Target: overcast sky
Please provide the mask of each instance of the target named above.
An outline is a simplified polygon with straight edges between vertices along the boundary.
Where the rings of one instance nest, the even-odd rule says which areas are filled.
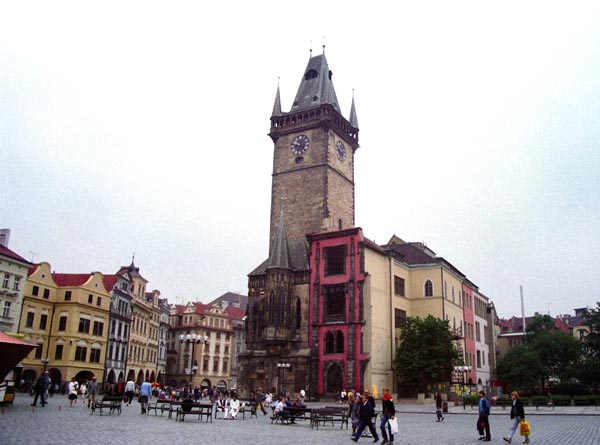
[[[572,313],[575,307],[595,306],[600,297],[600,6],[599,2],[482,1],[334,2],[302,1],[166,2],[30,2],[0,1],[0,228],[11,228],[10,248],[29,260],[49,262],[57,273],[101,272],[111,274],[134,259],[150,289],[158,289],[170,302],[209,301],[228,291],[247,293],[247,274],[267,257],[273,143],[266,133],[279,79],[283,111],[289,111],[309,56],[325,49],[343,114],[348,117],[354,88],[361,145],[355,156],[356,222],[367,237],[383,245],[394,233],[406,241],[422,241],[468,276],[494,302],[501,316],[520,315],[519,285],[524,287],[526,313]]]

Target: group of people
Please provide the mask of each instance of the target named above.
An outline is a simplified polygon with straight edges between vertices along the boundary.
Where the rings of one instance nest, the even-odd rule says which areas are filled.
[[[235,420],[237,415],[242,407],[245,406],[240,401],[235,393],[228,399],[223,392],[221,392],[216,402],[216,411],[217,413],[221,412],[225,420],[229,419],[231,420]]]
[[[379,436],[373,422],[375,415],[376,403],[374,397],[370,395],[369,390],[364,390],[362,394],[349,392],[347,394],[347,402],[349,406],[349,415],[352,420],[352,440],[357,443],[363,432],[367,428],[368,428],[375,442],[379,442]],[[397,426],[396,413],[393,398],[390,393],[388,388],[383,389],[381,415],[379,427],[383,438],[382,444],[391,443],[394,441],[394,434],[398,431]]]
[[[491,433],[489,419],[491,404],[489,400],[485,397],[485,392],[481,390],[479,393],[479,414],[477,422],[477,426],[480,441],[491,441]],[[513,391],[511,394],[511,412],[510,410],[511,425],[508,436],[503,437],[504,442],[511,443],[514,435],[521,422],[525,420],[525,415],[523,403],[519,399],[519,395],[517,391]],[[529,434],[525,434],[524,443],[529,444]]]

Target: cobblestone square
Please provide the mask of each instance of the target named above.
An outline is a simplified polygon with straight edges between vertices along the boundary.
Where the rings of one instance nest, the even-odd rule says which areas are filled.
[[[277,444],[294,445],[323,444],[332,445],[353,443],[350,439],[350,430],[327,426],[312,430],[308,422],[301,422],[291,425],[271,424],[270,416],[259,413],[258,417],[227,421],[215,419],[212,423],[190,419],[182,423],[168,418],[166,412],[163,416],[141,415],[139,403],[124,407],[121,415],[90,415],[90,411],[80,400],[76,407],[69,407],[66,396],[54,396],[46,407],[31,407],[32,397],[18,393],[14,405],[4,406],[0,419],[0,445],[115,444],[143,444],[147,445],[184,444]],[[462,445],[479,443],[475,425],[477,417],[475,409],[451,406],[444,422],[435,423],[435,413],[431,406],[396,404],[400,433],[395,436],[394,444],[411,444]],[[526,410],[527,419],[531,422],[532,430],[531,443],[543,445],[600,445],[600,409],[592,407],[561,407],[553,411],[547,407],[536,411],[533,407]],[[496,406],[491,415],[492,444],[504,444],[502,438],[508,431],[510,424],[508,411]],[[362,437],[358,443],[372,443],[372,438]],[[321,407],[324,403],[309,403],[311,407]],[[522,443],[522,438],[516,436],[512,443]]]

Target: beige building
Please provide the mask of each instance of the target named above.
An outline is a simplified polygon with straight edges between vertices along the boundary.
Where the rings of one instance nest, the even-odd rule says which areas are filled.
[[[52,273],[50,263],[44,262],[31,267],[26,283],[20,329],[25,341],[39,345],[23,362],[23,379],[33,381],[42,370],[48,369],[53,383],[64,383],[74,377],[81,381],[88,379],[95,375],[100,382],[104,380],[104,374],[109,316],[110,296],[104,286],[103,276],[99,271],[88,274],[66,274]]]

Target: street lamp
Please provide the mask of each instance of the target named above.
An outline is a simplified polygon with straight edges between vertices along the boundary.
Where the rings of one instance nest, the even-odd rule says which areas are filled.
[[[284,384],[285,374],[285,370],[290,368],[292,364],[288,363],[277,363],[278,370],[281,370],[282,372],[281,385],[281,393],[283,396],[284,392]]]
[[[463,401],[463,409],[466,409],[466,402],[464,393],[465,385],[467,380],[466,377],[467,373],[471,371],[471,366],[463,365],[459,365],[454,367],[454,371],[457,373],[460,373],[462,378],[461,393]]]
[[[47,366],[50,360],[47,358],[42,359],[41,361],[43,365],[43,371],[44,373],[47,369]]]
[[[194,334],[190,334],[184,335],[183,334],[179,336],[180,342],[183,346],[184,343],[193,345],[191,347],[192,349],[190,367],[185,369],[186,375],[188,374],[187,370],[189,369],[190,381],[190,394],[192,391],[192,382],[193,376],[196,372],[198,368],[197,364],[194,359],[195,351],[195,345],[202,342],[207,343],[209,338],[206,336]]]

